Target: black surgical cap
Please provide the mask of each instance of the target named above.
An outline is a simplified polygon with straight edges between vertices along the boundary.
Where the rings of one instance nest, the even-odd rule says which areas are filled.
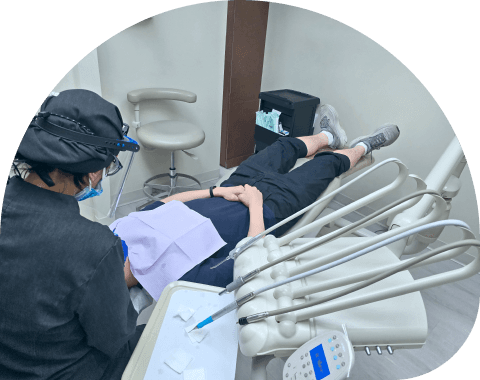
[[[38,127],[47,121],[38,117],[31,122],[21,142],[17,152],[17,158],[24,159],[48,165],[72,173],[92,173],[107,167],[120,151],[109,148],[98,147],[56,136]],[[56,96],[49,96],[41,106],[41,111],[48,112],[70,118],[81,124],[81,126],[64,118],[53,115],[48,116],[48,121],[58,126],[78,132],[114,139],[123,139],[122,129],[123,121],[118,108],[95,93],[87,90],[75,89],[63,91]]]

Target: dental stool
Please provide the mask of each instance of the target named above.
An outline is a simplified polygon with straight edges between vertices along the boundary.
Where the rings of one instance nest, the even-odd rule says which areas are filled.
[[[167,88],[148,88],[130,91],[127,95],[127,98],[130,103],[134,104],[135,124],[137,136],[139,141],[146,151],[152,151],[156,149],[166,150],[171,152],[171,161],[169,173],[159,174],[148,179],[144,182],[143,189],[146,196],[152,200],[158,200],[176,193],[192,189],[191,187],[181,186],[177,186],[177,178],[180,177],[189,179],[195,182],[201,188],[200,182],[192,176],[180,173],[177,173],[175,166],[175,151],[179,150],[196,160],[198,157],[184,150],[194,148],[202,144],[205,139],[205,133],[200,127],[186,122],[170,120],[155,121],[141,126],[140,119],[140,102],[148,100],[176,100],[191,103],[196,102],[197,98],[196,94],[182,90]],[[154,183],[154,181],[168,176],[171,180],[169,185]]]

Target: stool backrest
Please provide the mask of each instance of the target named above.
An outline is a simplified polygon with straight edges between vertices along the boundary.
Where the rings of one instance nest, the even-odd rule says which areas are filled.
[[[167,88],[147,88],[145,89],[139,89],[131,91],[127,94],[127,98],[130,103],[137,104],[144,100],[176,100],[185,102],[192,103],[196,102],[197,98],[196,94],[191,92],[177,89]]]

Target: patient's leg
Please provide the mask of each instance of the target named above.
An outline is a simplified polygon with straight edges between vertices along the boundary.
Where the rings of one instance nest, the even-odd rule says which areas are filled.
[[[252,174],[256,173],[271,172],[282,174],[287,173],[295,164],[298,158],[302,158],[312,154],[325,147],[328,146],[328,138],[323,132],[316,135],[300,137],[296,138],[284,137],[279,138],[276,142],[248,158],[248,159],[241,163],[235,173]]]
[[[313,160],[309,161],[288,173],[284,174],[283,177],[287,181],[288,187],[298,194],[301,194],[303,199],[299,202],[295,202],[295,212],[306,206],[316,200],[334,178],[339,176],[357,164],[360,158],[364,155],[365,151],[364,146],[358,145],[353,148],[349,149],[336,150],[331,152],[322,152],[316,155]]]
[[[353,148],[350,149],[336,150],[332,152],[340,154],[347,156],[349,158],[350,164],[350,168],[355,166],[358,162],[361,157],[365,154],[365,149],[362,145],[358,145]]]
[[[276,188],[264,202],[274,213],[277,221],[278,222],[292,215],[315,201],[318,197],[328,186],[333,179],[339,176],[350,168],[350,159],[348,156],[334,152],[321,152],[314,159],[306,162],[306,163],[290,172],[276,178],[275,183],[268,183]],[[296,221],[296,219],[279,228],[275,233],[276,236],[281,235],[293,225]]]
[[[247,184],[254,186],[262,178],[264,173],[276,173],[283,174],[288,172],[295,164],[298,158],[306,157],[308,151],[308,147],[301,139],[286,137],[281,137],[271,145],[243,161],[229,179],[222,183],[221,186],[229,185],[234,186]],[[320,145],[315,141],[321,139],[317,137],[313,140],[315,145]]]
[[[280,138],[273,144],[245,160],[227,182],[222,183],[222,185],[243,185],[245,184],[254,185],[257,180],[252,177],[261,177],[263,173],[274,173],[283,174],[288,173],[295,164],[297,159],[305,157],[316,153],[318,150],[329,146],[334,149],[338,149],[346,145],[347,139],[345,132],[341,127],[338,121],[338,114],[332,106],[328,105],[324,105],[320,107],[319,120],[320,133],[310,136],[305,136],[294,138]]]
[[[316,135],[298,137],[296,138],[304,142],[307,148],[307,152],[306,156],[310,156],[314,154],[319,150],[328,146],[328,138],[325,133],[323,133],[323,132]]]

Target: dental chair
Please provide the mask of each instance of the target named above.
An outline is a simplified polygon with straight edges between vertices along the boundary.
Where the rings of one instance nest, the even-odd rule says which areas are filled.
[[[175,166],[175,151],[181,151],[196,160],[196,156],[185,150],[197,147],[203,143],[205,139],[205,133],[201,128],[195,125],[185,122],[170,120],[155,121],[141,126],[140,117],[140,104],[142,101],[161,100],[173,100],[191,103],[196,102],[197,98],[196,94],[182,90],[167,88],[147,88],[130,91],[127,95],[128,101],[134,105],[135,120],[134,124],[139,141],[146,151],[152,151],[156,149],[166,150],[171,152],[171,160],[169,173],[165,173],[154,176],[146,180],[143,186],[143,190],[146,196],[152,200],[160,200],[165,197],[178,192],[192,190],[192,187],[180,186],[177,185],[177,179],[180,177],[189,179],[195,182],[201,188],[200,182],[192,176],[181,173],[177,173]],[[170,185],[156,183],[156,180],[169,176]]]
[[[267,378],[266,366],[273,357],[285,358],[311,339],[327,331],[344,331],[356,351],[365,351],[367,355],[384,352],[391,354],[398,349],[422,348],[426,341],[428,332],[427,313],[420,291],[462,280],[480,272],[480,243],[462,221],[448,221],[448,204],[452,199],[452,183],[456,183],[465,164],[463,153],[456,137],[425,180],[408,173],[407,167],[397,159],[388,159],[372,167],[349,182],[326,195],[330,198],[384,166],[397,165],[399,174],[391,183],[346,206],[303,226],[298,225],[280,238],[269,235],[262,239],[258,239],[235,258],[234,277],[245,276],[235,291],[235,300],[249,299],[236,310],[236,317],[239,321],[239,348],[243,355],[252,358],[251,380],[263,380]],[[312,229],[316,230],[398,189],[408,178],[416,181],[416,190],[411,194],[352,224],[317,238],[303,238]],[[419,239],[423,242],[435,232],[437,237],[446,225],[458,227],[462,236],[451,246],[438,248],[427,253],[436,253],[423,261],[415,257],[411,259],[404,257],[422,251],[425,245],[414,244]],[[418,279],[413,278],[408,269],[434,264],[452,259],[465,252],[470,246],[478,249],[472,253],[473,261],[464,267]],[[336,266],[266,291],[252,298],[248,296],[251,292],[323,266],[366,249],[366,254]],[[240,320],[280,308],[301,306],[307,302],[322,300],[327,297],[332,298],[310,307],[273,316],[254,319],[244,326]],[[354,237],[354,232],[387,218],[389,229],[385,233],[368,237]],[[332,294],[368,281],[393,269],[393,274],[358,290],[334,299]],[[299,254],[249,277],[255,269],[289,255],[296,250]],[[137,355],[130,372],[144,359]],[[238,243],[239,248],[252,238],[247,238]],[[411,267],[397,270],[406,263]],[[320,199],[315,203],[322,204],[326,199]],[[155,343],[156,334],[149,340]],[[442,227],[431,225],[444,223]],[[168,305],[160,305],[165,311]]]
[[[379,274],[405,263],[405,254],[418,252],[426,246],[422,245],[415,252],[408,247],[415,247],[415,239],[431,235],[434,230],[437,238],[443,228],[431,229],[416,234],[411,231],[448,218],[447,205],[450,195],[447,188],[452,176],[458,177],[466,162],[456,137],[431,172],[425,181],[414,175],[408,175],[408,169],[397,159],[386,160],[366,172],[371,172],[384,165],[396,164],[399,169],[398,177],[390,184],[340,209],[304,226],[296,226],[280,238],[269,235],[257,241],[235,259],[234,278],[241,276],[246,280],[235,292],[235,298],[239,300],[257,290],[331,263],[375,244],[381,244],[396,235],[403,238],[342,264],[264,292],[240,306],[237,310],[239,320],[250,316],[252,323],[239,327],[239,344],[241,352],[252,359],[252,380],[266,379],[266,366],[272,357],[286,358],[298,348],[316,336],[327,330],[346,331],[355,351],[364,350],[369,356],[372,352],[393,354],[395,349],[420,348],[426,343],[428,330],[427,315],[420,291],[467,278],[480,272],[480,244],[468,228],[460,226],[462,236],[457,243],[463,246],[444,251],[411,267],[423,266],[454,258],[473,246],[477,247],[473,261],[465,267],[415,280],[408,270],[403,270],[355,292],[306,308],[270,317],[262,317],[263,312],[286,308],[293,308],[308,302],[324,299],[339,291],[368,280]],[[388,232],[370,237],[353,237],[345,233],[328,240],[328,235],[315,239],[302,237],[311,230],[332,223],[337,219],[368,204],[398,188],[408,177],[416,180],[417,188],[411,199],[357,225],[349,233],[386,218],[390,221]],[[252,276],[250,274],[261,266],[279,259],[301,247],[309,247],[300,254]],[[248,238],[239,242],[238,247],[247,242]]]

